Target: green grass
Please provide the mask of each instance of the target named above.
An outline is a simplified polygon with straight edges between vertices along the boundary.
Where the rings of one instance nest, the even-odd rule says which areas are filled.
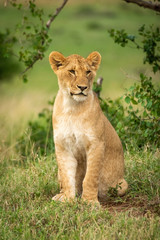
[[[1,198],[0,209],[1,218],[0,225],[0,233],[1,239],[127,239],[134,239],[138,240],[145,239],[159,239],[160,235],[160,230],[159,226],[160,216],[159,205],[160,201],[159,196],[159,184],[157,180],[160,173],[158,161],[159,159],[159,152],[153,153],[149,151],[126,153],[126,178],[129,184],[129,190],[126,196],[122,198],[108,196],[105,206],[100,209],[97,209],[90,206],[78,199],[71,203],[65,203],[53,202],[51,199],[59,190],[57,179],[57,167],[54,155],[45,157],[39,156],[30,156],[23,162],[21,156],[13,153],[9,156],[1,156],[1,179],[0,194]]]
[[[134,150],[130,152],[126,150],[125,155],[126,170],[125,177],[129,184],[128,193],[122,198],[106,195],[106,201],[101,209],[96,209],[77,199],[72,203],[55,203],[51,199],[59,190],[57,178],[57,167],[54,154],[42,156],[37,153],[32,146],[27,156],[22,156],[22,152],[16,152],[19,137],[22,133],[29,138],[28,132],[26,128],[28,120],[37,119],[37,114],[47,105],[47,100],[52,100],[56,93],[58,88],[57,80],[48,63],[48,56],[51,51],[56,50],[62,52],[66,56],[77,53],[85,57],[92,51],[97,50],[102,54],[102,64],[96,76],[104,76],[103,96],[115,98],[122,95],[125,88],[138,78],[139,71],[150,73],[150,69],[142,63],[142,53],[130,47],[122,48],[114,43],[107,33],[108,28],[124,28],[135,35],[137,30],[143,23],[150,24],[159,22],[159,16],[150,11],[117,1],[108,3],[104,2],[100,4],[68,4],[52,25],[50,32],[53,41],[43,60],[37,63],[29,73],[29,82],[25,85],[17,75],[12,81],[6,81],[0,84],[0,122],[1,126],[0,133],[0,239],[10,240],[21,239],[29,240],[34,239],[71,239],[138,240],[160,240],[160,203],[159,190],[160,184],[159,180],[160,172],[159,166],[160,160],[160,152],[147,147],[143,151]],[[13,29],[14,24],[18,21],[20,13],[10,8],[5,9],[0,6],[0,26],[2,30],[9,26]],[[56,5],[44,8],[47,13],[55,11]]]

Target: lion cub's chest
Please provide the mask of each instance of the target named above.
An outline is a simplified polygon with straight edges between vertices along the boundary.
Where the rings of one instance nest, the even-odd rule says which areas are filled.
[[[56,142],[59,144],[63,145],[63,148],[75,156],[75,157],[80,154],[83,155],[85,155],[86,150],[86,146],[89,140],[89,132],[85,127],[85,126],[82,121],[75,118],[69,117],[71,116],[67,116],[65,117],[57,118],[56,125],[54,128],[54,140],[56,144]]]

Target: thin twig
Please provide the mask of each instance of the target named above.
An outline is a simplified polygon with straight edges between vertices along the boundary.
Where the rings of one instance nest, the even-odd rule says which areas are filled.
[[[27,72],[30,68],[32,68],[35,63],[40,59],[41,59],[38,53],[35,57],[35,59],[22,73],[21,71],[21,75],[22,75]]]
[[[96,91],[97,96],[100,97],[100,92],[102,90],[100,90],[102,87],[103,77],[99,77],[97,80],[97,87],[101,88],[99,90],[99,91]]]
[[[68,1],[69,0],[64,0],[62,4],[59,8],[56,9],[56,11],[47,22],[46,25],[47,30],[49,30],[49,29],[51,25],[51,24],[59,14],[64,7]],[[32,68],[35,63],[39,60],[42,59],[39,53],[37,53],[36,57],[35,55],[35,60],[20,74],[22,75],[27,72],[30,68]],[[42,45],[44,45],[44,41],[43,40]]]
[[[7,7],[8,3],[8,0],[5,0],[4,3],[4,7]]]
[[[155,2],[142,0],[123,0],[128,3],[132,3],[136,4],[141,7],[147,8],[153,10],[157,12],[160,12],[160,4]]]
[[[53,22],[60,12],[64,7],[68,1],[69,0],[64,0],[62,4],[59,8],[56,9],[56,11],[47,22],[46,25],[47,28],[49,29],[52,22]]]

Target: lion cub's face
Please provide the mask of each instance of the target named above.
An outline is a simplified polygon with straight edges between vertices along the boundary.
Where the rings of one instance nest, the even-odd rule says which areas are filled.
[[[78,102],[86,100],[87,97],[91,91],[93,82],[95,76],[101,60],[101,55],[97,52],[92,52],[86,59],[78,55],[72,55],[68,57],[64,57],[61,53],[57,52],[52,52],[49,57],[49,61],[53,70],[57,75],[60,89],[61,90],[69,96]]]

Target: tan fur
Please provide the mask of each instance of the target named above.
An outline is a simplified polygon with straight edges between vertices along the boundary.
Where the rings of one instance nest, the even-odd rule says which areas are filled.
[[[119,185],[118,192],[119,195],[124,195],[128,187],[127,182],[123,179],[124,171],[124,161],[122,145],[118,136],[114,129],[108,120],[104,115],[101,109],[96,95],[92,90],[92,84],[101,60],[101,55],[97,52],[91,53],[86,59],[78,55],[72,55],[68,57],[64,57],[60,52],[52,52],[49,57],[50,64],[54,72],[57,74],[59,86],[59,90],[54,104],[53,115],[53,120],[54,138],[56,153],[56,157],[58,165],[58,176],[61,188],[61,192],[52,199],[63,201],[66,199],[71,199],[75,197],[76,193],[81,194],[83,199],[90,201],[97,202],[98,198],[105,198],[109,188]]]

